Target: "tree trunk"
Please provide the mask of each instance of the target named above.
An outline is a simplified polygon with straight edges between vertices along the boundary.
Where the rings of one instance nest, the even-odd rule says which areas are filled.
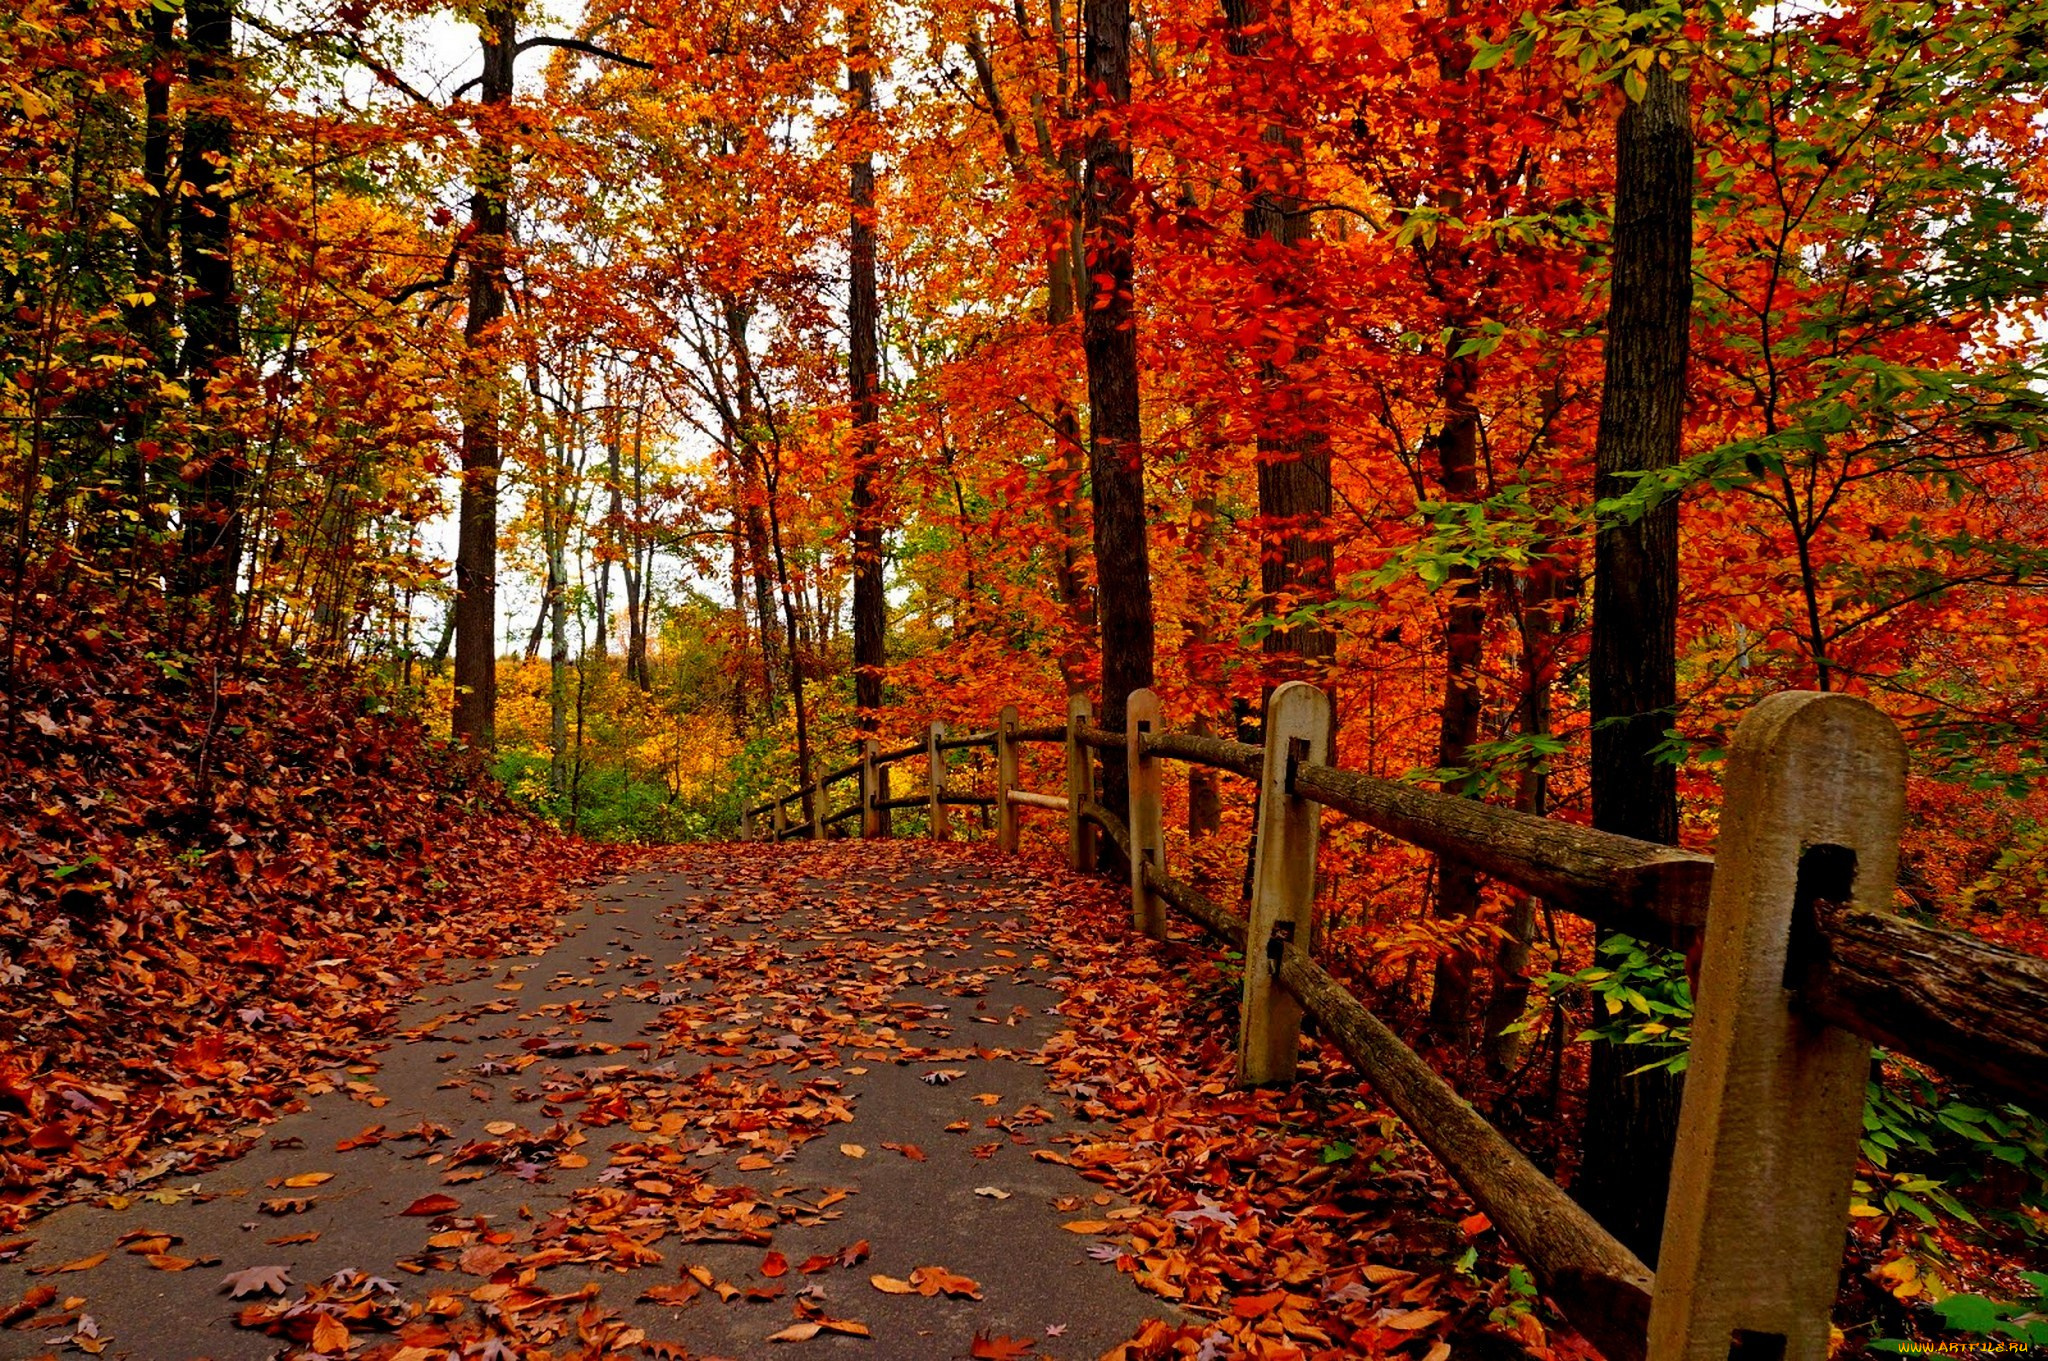
[[[1655,64],[1647,70],[1645,97],[1624,109],[1617,123],[1612,289],[1605,347],[1605,383],[1596,439],[1596,497],[1614,497],[1632,489],[1629,473],[1669,466],[1681,456],[1691,297],[1693,142],[1688,88]],[[1676,843],[1678,826],[1675,766],[1656,757],[1666,728],[1675,720],[1678,504],[1668,499],[1636,521],[1606,525],[1597,531],[1591,649],[1592,813],[1595,827],[1655,842]],[[1661,1072],[1629,1077],[1630,1057],[1611,1045],[1593,1046],[1577,1196],[1612,1232],[1653,1266],[1658,1248],[1682,1082]]]
[[[1130,0],[1085,0],[1085,77],[1097,103],[1095,129],[1089,138],[1086,181],[1087,305],[1082,327],[1091,413],[1090,474],[1094,492],[1093,541],[1096,559],[1102,659],[1100,725],[1115,731],[1125,725],[1127,696],[1153,682],[1154,626],[1147,540],[1134,288],[1132,151],[1123,125],[1130,98]],[[1114,811],[1127,803],[1127,773],[1117,752],[1105,752],[1101,802]]]
[[[1047,281],[1045,319],[1048,330],[1060,337],[1071,326],[1076,312],[1081,220],[1080,158],[1055,140],[1044,97],[1035,84],[1030,89],[1030,113],[1040,172],[1055,178],[1061,190],[1056,197],[1044,194],[1026,159],[1021,137],[1006,103],[989,55],[978,33],[971,33],[967,45],[985,101],[996,123],[1019,190],[1042,196],[1048,205],[1043,219]],[[1044,494],[1056,541],[1055,588],[1069,625],[1057,658],[1068,695],[1086,690],[1085,665],[1096,624],[1095,604],[1081,570],[1081,514],[1086,453],[1076,409],[1063,390],[1054,399],[1052,456]],[[1065,24],[1060,0],[1050,0],[1048,11],[1056,86],[1055,99],[1062,116],[1072,116],[1072,94]],[[1022,2],[1012,6],[1020,36],[1032,40]]]
[[[1461,564],[1449,572],[1450,597],[1445,624],[1445,679],[1440,711],[1438,765],[1444,769],[1461,769],[1467,765],[1469,748],[1479,735],[1482,700],[1480,674],[1485,615],[1481,578],[1473,567]],[[1436,439],[1440,486],[1447,501],[1473,501],[1478,495],[1477,443],[1479,420],[1475,390],[1479,370],[1474,356],[1452,357],[1464,338],[1462,328],[1453,328],[1439,390],[1445,411],[1443,426]],[[1429,1016],[1432,1035],[1459,1048],[1470,1039],[1474,959],[1461,947],[1438,956]],[[1468,923],[1479,907],[1479,878],[1470,865],[1451,857],[1439,857],[1436,915],[1443,922]],[[1473,784],[1467,776],[1444,780],[1445,793],[1464,794]]]
[[[243,443],[220,412],[225,377],[240,361],[242,350],[233,249],[232,211],[229,195],[235,132],[231,115],[214,105],[230,97],[233,84],[233,9],[228,0],[192,0],[186,7],[189,80],[195,102],[186,115],[180,172],[185,188],[178,197],[183,273],[187,282],[183,368],[188,379],[197,428],[183,509],[183,556],[178,580],[188,595],[217,592],[224,607],[231,599],[240,568],[244,530],[241,499],[246,470]]]
[[[472,234],[466,254],[468,294],[464,336],[461,453],[462,472],[456,567],[457,628],[452,735],[485,752],[495,746],[497,501],[501,457],[497,363],[490,357],[491,332],[503,315],[505,255],[509,225],[510,158],[502,122],[513,94],[515,19],[512,8],[498,4],[486,9],[478,26],[483,58],[476,175],[471,211]]]
[[[880,453],[875,220],[875,175],[872,157],[864,150],[852,159],[850,174],[851,219],[849,249],[849,380],[856,445],[852,500],[853,524],[853,653],[857,735],[863,739],[880,735],[885,659],[886,610],[883,539],[875,492]],[[850,46],[847,76],[852,118],[863,144],[874,118],[874,79],[868,11],[864,2],[849,13]]]
[[[151,39],[143,57],[144,112],[143,181],[146,192],[138,198],[136,209],[136,287],[151,299],[129,309],[129,327],[147,357],[138,387],[133,391],[126,431],[128,455],[125,493],[140,525],[146,532],[159,535],[165,526],[150,490],[150,461],[139,446],[153,429],[161,377],[173,374],[178,366],[174,340],[177,282],[172,243],[174,215],[179,199],[170,177],[172,138],[170,102],[176,56],[175,9],[150,5],[142,13]]]
[[[1303,389],[1300,374],[1317,356],[1315,325],[1290,336],[1295,353],[1283,363],[1266,356],[1259,363],[1259,382],[1265,398],[1258,424],[1257,488],[1261,534],[1260,572],[1263,612],[1283,616],[1297,606],[1329,600],[1334,591],[1333,566],[1326,535],[1332,500],[1329,443],[1318,414]],[[1252,263],[1272,301],[1265,304],[1286,331],[1290,313],[1306,311],[1302,250],[1313,237],[1307,202],[1307,170],[1300,141],[1281,121],[1266,126],[1261,141],[1276,152],[1240,168],[1248,198],[1242,221]],[[1294,72],[1270,52],[1280,23],[1269,0],[1224,0],[1231,47],[1251,88],[1246,101],[1270,108],[1283,105]],[[1335,652],[1335,635],[1313,622],[1275,627],[1263,638],[1267,688],[1290,679],[1321,680]]]
[[[1558,603],[1566,598],[1567,569],[1551,556],[1555,546],[1546,538],[1531,546],[1535,562],[1519,579],[1520,595],[1516,612],[1521,640],[1522,701],[1519,712],[1519,731],[1528,738],[1550,734],[1558,633]],[[1486,1011],[1483,1042],[1487,1064],[1496,1077],[1506,1077],[1521,1054],[1521,1037],[1505,1030],[1522,1017],[1529,991],[1527,971],[1535,923],[1535,899],[1518,891],[1512,896],[1505,937],[1495,946],[1494,985]],[[1542,759],[1532,755],[1517,773],[1515,808],[1538,818],[1547,814],[1548,780]]]
[[[550,631],[550,716],[551,786],[558,795],[568,789],[568,699],[567,682],[570,659],[568,632],[565,547],[569,520],[566,482],[559,494],[544,491],[543,495],[562,495],[562,502],[555,507],[543,529],[547,537],[550,591],[546,606]]]
[[[1214,607],[1207,585],[1208,573],[1216,547],[1218,510],[1215,495],[1216,474],[1204,473],[1191,489],[1189,524],[1185,536],[1189,575],[1195,584],[1183,620],[1183,670],[1187,677],[1192,710],[1187,719],[1188,730],[1196,736],[1211,736],[1215,732],[1212,715],[1221,715],[1227,704],[1226,687],[1217,677],[1215,664],[1207,656],[1213,638],[1208,612]],[[1222,825],[1222,796],[1218,771],[1205,765],[1188,764],[1186,828],[1192,842],[1217,834]]]
[[[756,613],[762,642],[764,710],[772,714],[776,709],[777,673],[780,662],[776,640],[784,631],[776,613],[773,553],[764,508],[768,489],[758,441],[758,421],[747,335],[749,314],[735,302],[729,302],[724,309],[728,343],[735,355],[734,404],[739,425],[735,438],[749,558],[754,580]]]
[[[644,470],[642,440],[644,412],[636,409],[633,442],[633,516],[626,529],[624,567],[628,608],[628,637],[627,660],[628,674],[644,694],[651,691],[647,653],[648,613],[651,606],[652,583],[642,568],[644,550],[642,543],[645,519]],[[739,538],[735,533],[735,601],[743,620],[745,613],[738,582]]]

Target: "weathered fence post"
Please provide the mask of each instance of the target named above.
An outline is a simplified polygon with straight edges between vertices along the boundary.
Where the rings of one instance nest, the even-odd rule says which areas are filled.
[[[1158,732],[1163,727],[1161,706],[1157,695],[1148,688],[1134,691],[1127,699],[1126,752],[1129,797],[1128,828],[1131,844],[1130,872],[1133,928],[1154,939],[1167,939],[1166,905],[1145,882],[1145,866],[1164,867],[1164,839],[1159,761],[1142,750],[1142,737]]]
[[[783,839],[783,835],[787,827],[787,820],[785,804],[781,797],[773,797],[772,802],[772,827],[773,839],[778,842]]]
[[[814,841],[822,841],[826,839],[826,830],[824,819],[826,811],[827,791],[822,779],[813,782],[809,801],[810,817],[810,839]]]
[[[927,747],[928,755],[929,818],[930,834],[933,840],[945,840],[949,838],[948,811],[944,800],[947,784],[947,770],[946,755],[939,745],[948,730],[943,722],[935,721],[929,726]]]
[[[1095,828],[1082,817],[1083,805],[1093,800],[1093,783],[1090,749],[1078,739],[1078,729],[1092,722],[1092,704],[1085,695],[1069,696],[1066,744],[1066,789],[1068,804],[1068,855],[1070,867],[1076,870],[1092,870],[1096,864]]]
[[[1238,1080],[1244,1086],[1291,1082],[1296,1070],[1302,1010],[1298,1001],[1276,981],[1283,941],[1309,942],[1315,885],[1320,806],[1293,793],[1293,771],[1302,763],[1329,763],[1332,710],[1325,692],[1304,682],[1289,682],[1275,690],[1267,706],[1252,897],[1245,951]]]
[[[859,795],[861,805],[860,834],[863,839],[875,839],[882,833],[882,810],[877,805],[882,796],[878,790],[878,767],[875,759],[879,751],[879,744],[874,737],[862,739],[860,750]]]
[[[1828,1355],[1831,1307],[1837,1291],[1870,1055],[1868,1041],[1799,1012],[1794,988],[1823,946],[1815,902],[1890,909],[1902,816],[1906,750],[1893,724],[1868,703],[1845,695],[1800,692],[1775,694],[1752,709],[1737,730],[1728,768],[1679,1133],[1651,1312],[1648,1352],[1653,1361],[1728,1361],[1733,1358],[1821,1361]]]
[[[1007,705],[1001,711],[995,729],[995,749],[996,771],[995,789],[998,847],[1004,854],[1014,854],[1018,848],[1018,808],[1011,801],[1011,794],[1018,784],[1017,746],[1014,735],[1019,725],[1019,711],[1015,705]]]

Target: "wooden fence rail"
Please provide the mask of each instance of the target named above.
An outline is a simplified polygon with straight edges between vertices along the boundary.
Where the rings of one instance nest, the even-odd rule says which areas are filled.
[[[1097,728],[1087,699],[1070,699],[1066,723],[1025,728],[1011,705],[988,733],[950,738],[934,723],[923,742],[883,754],[870,739],[856,764],[745,811],[749,835],[814,836],[858,814],[864,836],[881,835],[883,809],[926,807],[933,836],[947,837],[950,806],[993,807],[1000,850],[1015,851],[1022,809],[1063,812],[1070,865],[1090,870],[1105,837],[1128,869],[1134,929],[1164,939],[1170,906],[1244,954],[1237,1077],[1244,1086],[1292,1080],[1303,1014],[1310,1014],[1511,1243],[1555,1304],[1612,1361],[1821,1361],[1826,1355],[1872,1040],[2015,1101],[2048,1100],[2048,963],[1891,914],[1907,757],[1894,727],[1866,702],[1833,693],[1772,695],[1743,719],[1731,751],[1717,858],[1661,846],[1333,768],[1328,697],[1296,682],[1272,694],[1262,746],[1166,731],[1159,699],[1147,690],[1130,696],[1126,732]],[[1692,1043],[1658,1271],[1653,1273],[1532,1164],[1308,952],[1321,812],[1326,808],[1475,869],[1609,929],[1701,950]],[[1167,870],[1159,767],[1169,760],[1228,771],[1260,782],[1248,916],[1243,917]],[[1064,794],[1019,787],[1019,745],[1060,741],[1066,750]],[[985,796],[952,792],[947,753],[972,747],[994,751],[994,790]],[[1096,799],[1095,759],[1113,751],[1127,763],[1128,807],[1111,810]],[[922,795],[890,797],[889,767],[922,756],[928,768]],[[825,787],[857,774],[861,801],[827,814]],[[784,809],[809,795],[812,822],[791,827]]]

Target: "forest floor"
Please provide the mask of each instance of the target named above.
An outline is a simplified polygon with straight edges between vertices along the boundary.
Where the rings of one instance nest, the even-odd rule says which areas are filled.
[[[1150,943],[1130,934],[1118,893],[1039,857],[997,859],[987,847],[857,843],[689,848],[581,895],[552,949],[481,962],[471,976],[420,994],[376,1059],[312,1074],[304,1108],[260,1129],[239,1159],[56,1209],[0,1248],[0,1358],[88,1354],[158,1361],[312,1355],[410,1361],[859,1354],[885,1358],[1404,1355],[1575,1353],[1498,1249],[1498,1239],[1339,1063],[1310,1055],[1300,1085],[1277,1093],[1232,1087],[1232,965],[1202,942]]]

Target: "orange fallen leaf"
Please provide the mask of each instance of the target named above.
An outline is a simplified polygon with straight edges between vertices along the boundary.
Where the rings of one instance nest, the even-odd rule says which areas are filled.
[[[406,1216],[435,1216],[449,1213],[460,1208],[460,1202],[445,1194],[435,1193],[418,1198],[401,1213]]]
[[[822,1329],[822,1325],[815,1322],[807,1322],[793,1325],[769,1336],[767,1340],[771,1342],[796,1342],[809,1340],[817,1336]]]
[[[1062,1227],[1067,1231],[1079,1234],[1100,1234],[1115,1227],[1110,1221],[1098,1219],[1084,1219],[1064,1223]]]
[[[319,1186],[333,1179],[335,1174],[331,1172],[313,1172],[300,1174],[285,1178],[282,1184],[287,1188],[301,1189]]]
[[[340,1320],[331,1314],[323,1313],[316,1315],[310,1339],[314,1350],[324,1355],[342,1355],[348,1351],[350,1340],[349,1330]]]
[[[110,1253],[103,1251],[95,1254],[59,1265],[34,1269],[34,1274],[45,1275],[85,1271],[96,1267],[107,1260]]]
[[[785,1255],[778,1251],[771,1251],[765,1257],[760,1269],[763,1275],[772,1278],[781,1277],[788,1272],[788,1263]]]

